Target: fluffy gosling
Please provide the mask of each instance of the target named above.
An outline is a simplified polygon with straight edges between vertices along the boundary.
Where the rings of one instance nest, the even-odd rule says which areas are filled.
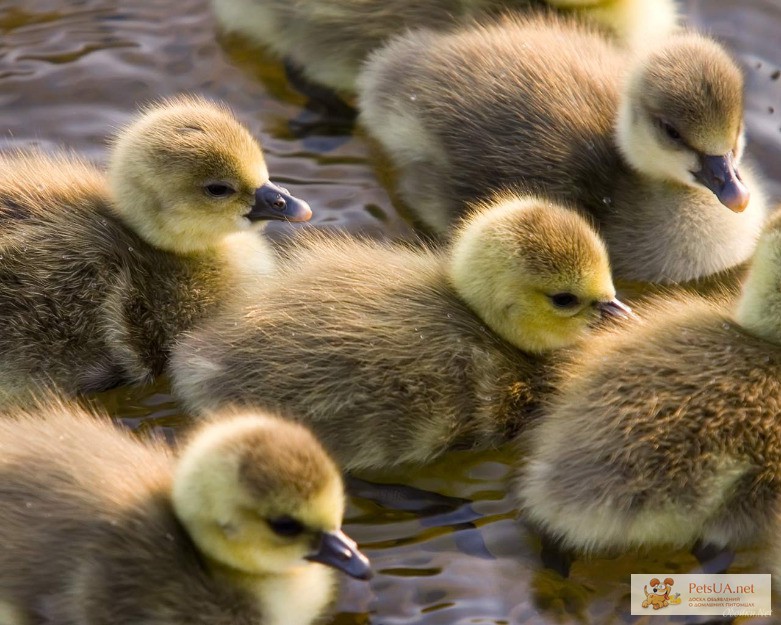
[[[481,16],[495,15],[503,11],[540,11],[552,7],[602,26],[631,47],[642,46],[674,30],[678,24],[674,0],[514,0],[467,0],[458,4],[448,0],[361,0],[307,0],[294,3],[277,0],[212,0],[216,15],[225,30],[240,33],[292,62],[308,80],[347,93],[355,92],[357,78],[368,55],[392,37],[410,29],[425,28],[444,31]]]
[[[721,546],[736,547],[765,535],[772,526],[773,514],[781,502],[781,298],[781,217],[772,219],[761,239],[739,301],[733,313],[728,306],[698,298],[663,300],[644,311],[643,320],[613,330],[584,343],[560,376],[558,392],[524,446],[529,450],[514,486],[525,514],[572,548],[585,551],[662,545],[686,546],[698,539]]]
[[[116,136],[107,179],[102,172],[72,156],[19,153],[0,156],[0,338],[0,405],[19,400],[40,385],[53,384],[66,393],[102,390],[121,383],[146,381],[163,371],[174,337],[215,308],[229,284],[249,274],[267,273],[272,267],[273,252],[255,230],[267,219],[306,220],[312,215],[308,205],[270,182],[261,147],[226,108],[194,97],[180,97],[151,106]]]
[[[749,259],[766,214],[764,197],[745,165],[737,173],[743,151],[743,79],[737,66],[717,43],[693,32],[669,36],[647,52],[633,56],[587,26],[552,14],[525,19],[515,18],[446,33],[412,32],[397,38],[374,54],[362,74],[359,97],[360,119],[399,170],[399,192],[424,223],[438,233],[445,233],[471,202],[507,188],[524,188],[586,209],[595,220],[609,250],[614,276],[625,280],[668,283],[688,281],[722,271]]]
[[[505,441],[529,419],[544,384],[544,354],[577,341],[599,314],[621,314],[627,310],[616,298],[604,245],[586,222],[573,211],[537,200],[508,197],[473,213],[458,232],[449,251],[313,234],[298,241],[275,275],[254,290],[238,294],[222,313],[191,332],[174,351],[170,372],[175,393],[195,414],[228,404],[267,406],[309,424],[346,469],[379,468],[405,463],[427,463],[451,447],[485,448]]]
[[[224,414],[198,429],[176,456],[162,444],[143,442],[76,406],[54,402],[33,409],[8,411],[0,421],[0,446],[4,452],[0,474],[0,612],[10,619],[4,625],[50,622],[86,625],[203,624],[307,625],[320,615],[333,596],[333,571],[318,562],[340,570],[364,580],[370,573],[367,560],[340,530],[345,500],[340,473],[314,437],[302,426],[256,413]]]

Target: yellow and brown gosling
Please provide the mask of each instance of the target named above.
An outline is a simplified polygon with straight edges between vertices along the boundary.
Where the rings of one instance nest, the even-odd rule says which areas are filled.
[[[108,175],[73,156],[18,153],[0,155],[0,331],[0,405],[20,400],[39,386],[53,384],[66,393],[100,390],[122,383],[148,381],[163,370],[174,339],[216,307],[231,283],[271,271],[274,253],[257,231],[266,219],[306,220],[312,215],[308,205],[270,182],[261,146],[225,107],[194,97],[179,97],[150,106],[115,138]]]
[[[521,466],[514,486],[524,514],[570,547],[583,551],[622,549],[662,545],[685,546],[697,540],[734,547],[768,536],[781,496],[781,217],[773,218],[762,235],[737,307],[695,297],[662,300],[642,311],[642,319],[594,337],[576,352],[570,364],[562,369],[556,395],[522,447]]]
[[[359,99],[360,119],[370,134],[378,140],[397,169],[399,192],[416,215],[434,231],[445,234],[471,203],[506,189],[522,188],[584,209],[594,218],[607,246],[616,279],[666,283],[690,281],[724,270],[749,260],[766,215],[765,201],[759,185],[742,159],[744,143],[743,79],[739,68],[717,42],[689,31],[663,38],[648,50],[633,55],[606,39],[600,30],[551,14],[529,18],[511,18],[443,33],[416,31],[397,38],[374,54],[362,74]]]
[[[354,92],[362,65],[370,53],[394,36],[419,28],[447,31],[476,18],[496,15],[503,12],[543,12],[555,8],[578,19],[598,25],[629,48],[642,47],[677,28],[677,15],[674,0],[467,0],[457,3],[447,0],[306,0],[293,3],[279,0],[212,0],[216,16],[225,30],[239,33],[264,46],[296,66],[307,80],[346,93]]]
[[[175,349],[170,370],[174,392],[192,412],[201,413],[223,405],[264,406],[307,423],[346,469],[377,468],[404,463],[426,463],[452,447],[483,448],[501,444],[529,420],[545,384],[545,354],[578,341],[601,314],[623,314],[626,308],[615,299],[606,250],[587,222],[573,211],[531,198],[506,197],[478,209],[464,222],[449,250],[406,246],[314,233],[295,242],[275,274],[257,288],[237,294],[220,314],[193,330]]]
[[[218,415],[195,431],[176,455],[161,443],[140,441],[103,418],[68,403],[53,401],[25,409],[6,411],[0,420],[0,543],[0,611],[4,625],[25,625],[42,622],[105,625],[187,624],[306,625],[317,619],[332,600],[334,589],[333,567],[363,580],[371,573],[366,559],[340,530],[345,502],[340,472],[310,432],[302,426],[256,412],[234,412]]]

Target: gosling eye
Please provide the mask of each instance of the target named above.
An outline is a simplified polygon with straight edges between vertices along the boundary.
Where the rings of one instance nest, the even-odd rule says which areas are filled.
[[[549,296],[554,306],[561,309],[572,309],[580,304],[580,299],[576,295],[566,292],[564,293],[559,293]]]
[[[229,197],[235,194],[236,190],[231,186],[225,183],[218,182],[214,183],[211,183],[204,186],[204,190],[207,195],[211,197],[220,199]]]
[[[301,535],[305,529],[304,525],[299,521],[292,517],[288,516],[284,516],[265,520],[273,532],[280,536],[289,537],[293,537]]]
[[[674,142],[679,143],[683,143],[682,136],[678,130],[674,126],[668,122],[662,119],[658,119],[657,121],[662,130],[668,138]]]

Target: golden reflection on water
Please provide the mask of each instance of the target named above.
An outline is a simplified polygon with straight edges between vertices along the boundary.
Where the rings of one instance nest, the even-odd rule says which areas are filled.
[[[313,114],[304,109],[305,99],[289,87],[279,64],[241,39],[217,33],[206,0],[70,0],[0,1],[0,123],[2,148],[35,145],[51,148],[65,145],[99,161],[105,157],[107,134],[130,118],[140,103],[187,90],[226,100],[255,135],[262,138],[273,177],[313,204],[315,226],[340,227],[381,237],[410,238],[414,233],[389,192],[390,176],[375,148],[358,132],[318,125]],[[364,546],[378,574],[370,585],[347,580],[331,623],[337,625],[418,623],[422,625],[595,623],[706,623],[707,618],[629,616],[629,573],[688,572],[702,566],[692,553],[663,551],[610,558],[580,559],[569,561],[521,521],[505,492],[511,449],[474,454],[458,452],[429,467],[352,477],[346,529]],[[771,193],[781,197],[781,85],[778,68],[781,63],[781,5],[775,0],[754,0],[734,4],[726,0],[689,1],[689,10],[739,54],[747,73],[747,116],[752,152],[768,176]],[[132,429],[172,440],[189,421],[172,400],[165,379],[147,388],[122,388],[94,399]],[[756,552],[710,554],[706,570],[756,571]],[[283,235],[291,225],[273,225],[271,235]],[[758,625],[769,620],[747,618],[735,622]],[[624,285],[629,293],[641,292],[636,285]]]

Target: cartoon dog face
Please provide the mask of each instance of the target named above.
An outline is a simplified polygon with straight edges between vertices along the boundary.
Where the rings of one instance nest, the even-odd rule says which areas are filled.
[[[663,596],[669,593],[674,582],[672,578],[666,578],[663,583],[657,578],[654,578],[650,580],[649,589],[649,593],[654,595]]]

